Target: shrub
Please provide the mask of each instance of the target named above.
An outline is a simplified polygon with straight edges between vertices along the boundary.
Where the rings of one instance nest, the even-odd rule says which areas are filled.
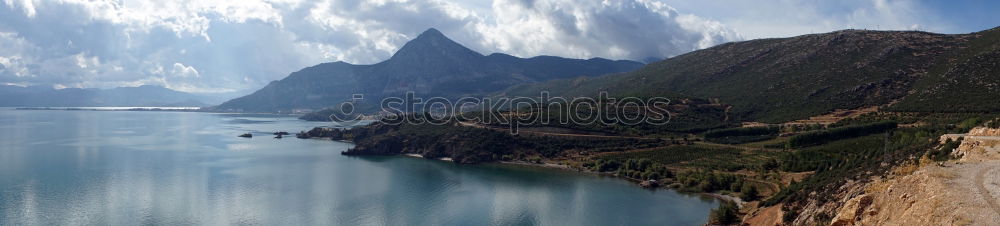
[[[739,218],[738,214],[739,208],[734,202],[729,201],[725,201],[716,209],[712,210],[711,215],[712,221],[721,225],[730,225],[738,223]]]
[[[951,153],[954,149],[958,148],[964,139],[960,138],[956,140],[949,140],[939,148],[930,150],[927,154],[930,159],[936,161],[944,161],[950,159]]]
[[[741,189],[741,194],[740,198],[745,201],[753,201],[758,199],[759,197],[759,192],[756,187],[749,184],[744,184]]]
[[[1000,118],[992,120],[985,125],[988,127],[994,129],[1000,129]]]

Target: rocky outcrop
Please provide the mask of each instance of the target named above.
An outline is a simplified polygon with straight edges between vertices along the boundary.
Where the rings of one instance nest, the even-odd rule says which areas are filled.
[[[920,164],[897,167],[896,173],[886,179],[867,184],[862,194],[851,197],[840,209],[832,220],[831,225],[845,226],[850,225],[989,225],[1000,221],[1000,184],[1000,130],[982,127],[971,130],[953,153],[962,158],[941,164],[937,164],[925,159]]]
[[[309,131],[304,131],[296,134],[296,137],[301,139],[316,138],[328,138],[336,140],[344,140],[344,130],[333,128],[317,127]]]
[[[1000,129],[994,128],[982,127],[978,127],[970,130],[971,131],[967,134],[970,136],[995,136],[1000,137]]]
[[[986,200],[997,199],[993,195],[981,193],[977,188],[984,181],[978,181],[975,176],[987,165],[977,164],[970,164],[939,166],[932,163],[908,175],[902,175],[891,179],[870,184],[866,189],[866,193],[852,198],[843,206],[831,222],[832,225],[983,225],[995,223],[1000,217]]]
[[[961,157],[961,161],[970,162],[1000,159],[1000,129],[996,129],[984,127],[973,128],[964,138],[960,146],[951,153],[956,156]]]
[[[659,187],[659,182],[656,180],[647,180],[640,182],[640,184],[639,185],[644,188],[654,188]]]
[[[445,158],[452,159],[455,163],[468,164],[501,160],[501,156],[519,153],[527,155],[529,150],[520,146],[513,136],[507,133],[491,130],[450,125],[414,124],[403,123],[399,125],[387,124],[378,122],[367,126],[353,128],[348,130],[333,130],[318,128],[306,133],[343,138],[355,142],[355,147],[343,152],[344,155],[388,155],[413,154],[434,159]]]

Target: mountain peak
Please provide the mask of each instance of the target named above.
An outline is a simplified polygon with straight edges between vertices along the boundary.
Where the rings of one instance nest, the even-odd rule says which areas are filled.
[[[430,28],[408,42],[393,55],[391,59],[399,59],[416,57],[417,58],[438,58],[467,59],[473,57],[481,57],[484,56],[450,39],[438,30],[433,28]]]
[[[420,37],[428,37],[443,38],[447,39],[447,37],[442,33],[438,30],[434,28],[429,28],[420,34],[417,38],[418,39],[420,39]]]

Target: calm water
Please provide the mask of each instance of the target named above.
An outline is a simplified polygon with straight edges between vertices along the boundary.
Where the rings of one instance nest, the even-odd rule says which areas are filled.
[[[320,140],[274,139],[266,133],[281,130],[295,132],[323,125],[278,117],[166,112],[24,111],[0,109],[0,225],[186,225],[197,224],[220,225],[700,225],[706,220],[708,211],[717,204],[714,200],[680,194],[666,190],[645,190],[621,180],[553,170],[495,165],[460,166],[445,162],[401,157],[350,157],[339,155],[351,144]],[[239,134],[252,131],[257,135],[252,139],[236,138]]]

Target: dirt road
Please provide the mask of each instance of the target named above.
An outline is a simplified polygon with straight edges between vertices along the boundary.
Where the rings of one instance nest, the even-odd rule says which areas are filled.
[[[999,175],[995,173],[996,166],[989,166],[987,167],[982,167],[977,174],[974,181],[976,187],[978,191],[978,193],[994,212],[1000,215],[1000,204],[998,204],[996,197],[991,192],[988,188],[987,190],[988,184],[996,186],[996,176]],[[984,180],[988,174],[990,175],[992,180]]]

